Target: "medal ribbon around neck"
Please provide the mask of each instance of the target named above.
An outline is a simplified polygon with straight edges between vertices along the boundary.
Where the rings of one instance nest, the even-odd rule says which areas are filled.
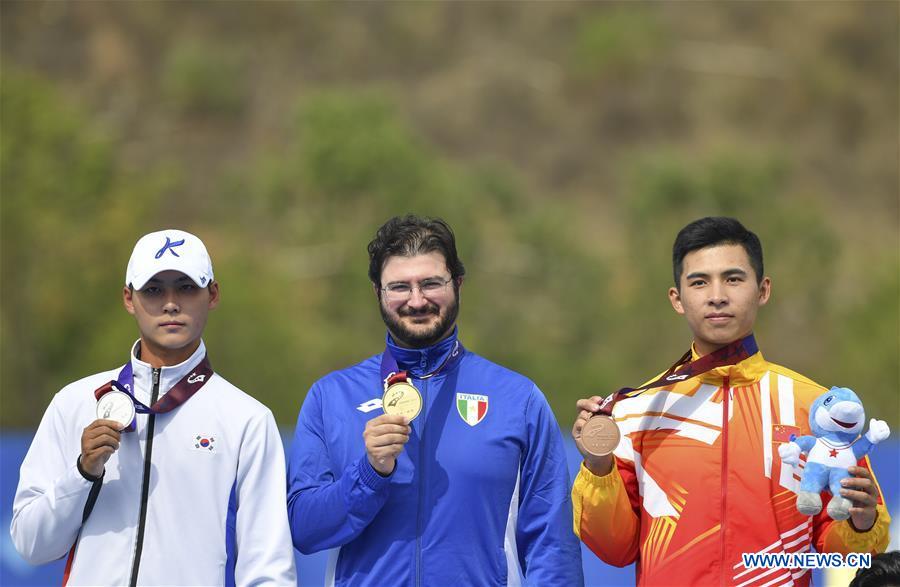
[[[694,361],[688,362],[693,353],[689,350],[659,378],[638,388],[625,387],[604,399],[600,406],[599,414],[611,416],[614,405],[622,399],[634,397],[649,389],[672,384],[697,376],[722,366],[733,365],[757,353],[758,349],[754,336],[750,334]]]
[[[151,406],[147,406],[138,400],[133,394],[134,382],[133,369],[131,361],[125,364],[115,380],[109,382],[100,387],[93,393],[98,401],[102,396],[114,390],[124,393],[129,396],[137,413],[146,414],[152,413],[157,414],[170,412],[188,400],[206,384],[214,373],[207,355],[205,355],[199,364],[189,373],[183,377],[165,394]],[[125,430],[130,432],[136,428],[133,421]]]
[[[408,371],[401,371],[397,362],[391,351],[389,346],[386,346],[381,359],[380,371],[384,389],[385,391],[390,385],[401,382],[406,382],[411,385],[412,378]],[[452,349],[438,367],[431,372],[418,378],[419,379],[428,379],[435,376],[445,369],[448,369],[460,361],[465,352],[463,345],[457,340]]]

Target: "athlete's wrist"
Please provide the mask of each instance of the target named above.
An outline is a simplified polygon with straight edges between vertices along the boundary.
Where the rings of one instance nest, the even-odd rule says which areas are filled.
[[[612,454],[599,457],[584,458],[584,466],[593,474],[599,477],[603,477],[609,474],[612,470],[614,463],[614,458]]]
[[[79,455],[76,462],[76,466],[78,471],[84,479],[92,483],[100,482],[105,474],[105,466],[99,475],[93,475],[84,469],[82,462],[82,455]]]
[[[851,528],[858,533],[865,533],[874,528],[878,517],[878,511],[876,508],[873,514],[869,515],[861,514],[862,515],[852,514],[847,520]]]

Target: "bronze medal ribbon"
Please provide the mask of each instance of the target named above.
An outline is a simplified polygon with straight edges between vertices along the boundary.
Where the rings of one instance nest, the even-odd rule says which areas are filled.
[[[690,349],[662,375],[658,378],[642,386],[636,388],[624,387],[604,399],[600,406],[598,413],[611,416],[614,405],[622,399],[634,397],[649,389],[669,385],[695,377],[719,367],[736,364],[758,352],[758,346],[752,333],[694,361],[688,362],[692,354]]]

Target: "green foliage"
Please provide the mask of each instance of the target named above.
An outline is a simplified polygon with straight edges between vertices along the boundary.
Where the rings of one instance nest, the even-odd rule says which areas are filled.
[[[93,360],[115,346],[122,361],[122,324],[129,321],[119,302],[127,250],[136,238],[136,219],[146,212],[142,198],[147,195],[153,180],[148,177],[142,187],[132,186],[118,168],[111,139],[85,122],[84,115],[72,109],[46,84],[20,72],[6,71],[0,89],[0,118],[3,122],[0,164],[2,203],[2,279],[1,284],[3,341],[0,356],[0,386],[4,391],[2,417],[3,424],[33,422],[51,396],[63,383],[109,366]],[[109,258],[121,259],[112,271]]]
[[[613,70],[619,72],[634,71],[655,57],[666,44],[665,31],[653,14],[648,11],[639,9],[601,10],[581,22],[574,37],[573,64],[576,71],[584,75]]]
[[[143,232],[176,225],[201,235],[213,254],[223,301],[209,321],[206,338],[216,369],[271,407],[281,425],[292,424],[305,392],[318,377],[379,351],[384,333],[367,271],[366,244],[385,218],[408,212],[445,217],[455,229],[468,272],[462,292],[461,330],[466,346],[537,381],[567,429],[575,398],[643,381],[683,352],[690,334],[665,297],[672,280],[670,248],[677,230],[702,215],[734,214],[762,237],[774,297],[761,312],[757,331],[766,356],[826,384],[848,384],[896,425],[898,370],[897,101],[896,74],[896,6],[868,1],[865,5],[833,3],[811,12],[802,6],[753,4],[440,3],[355,6],[330,3],[210,4],[122,3],[107,11],[79,2],[48,13],[42,3],[19,3],[3,13],[3,82],[0,86],[0,227],[2,234],[0,377],[3,425],[35,425],[51,394],[69,380],[118,365],[137,331],[120,304],[121,277],[132,243]]]
[[[829,342],[824,351],[832,360],[820,363],[824,381],[837,385],[852,387],[865,402],[868,416],[887,420],[893,427],[897,420],[897,390],[890,374],[896,373],[900,347],[900,276],[897,269],[900,264],[897,251],[877,254],[867,264],[866,272],[870,280],[867,288],[871,293],[864,298],[837,309],[834,316],[829,316]]]
[[[408,129],[398,121],[395,113],[387,101],[378,95],[359,95],[348,93],[332,92],[316,96],[302,104],[298,117],[298,136],[303,142],[301,161],[311,186],[341,200],[351,200],[364,194],[376,195],[392,204],[403,204],[415,199],[425,185],[429,164],[421,145],[417,145]]]
[[[271,356],[278,369],[239,370],[227,375],[248,389],[262,389],[282,419],[295,412],[301,394],[324,372],[346,366],[378,351],[384,333],[372,287],[367,278],[366,245],[377,227],[392,215],[410,212],[446,218],[456,229],[463,260],[486,254],[477,250],[480,243],[492,250],[505,244],[492,229],[507,229],[509,218],[520,218],[511,205],[521,195],[506,172],[485,165],[474,171],[460,169],[441,158],[411,131],[384,94],[332,91],[300,100],[296,126],[285,148],[259,156],[244,172],[230,176],[223,205],[216,211],[218,230],[244,234],[258,226],[250,247],[233,246],[225,252],[230,272],[217,274],[223,288],[223,305],[209,327],[210,346],[232,359],[226,363],[240,365],[242,353]],[[485,308],[483,288],[464,286],[465,308]],[[487,344],[503,349],[502,331],[495,330],[485,337]],[[239,324],[251,305],[253,322]],[[493,281],[506,282],[509,276],[501,274]],[[466,336],[477,340],[481,328]],[[270,261],[262,265],[256,261],[261,255]]]
[[[634,190],[630,193],[626,204],[630,220],[636,224],[658,215],[679,215],[676,225],[684,218],[693,218],[700,214],[734,216],[751,213],[779,201],[787,171],[786,162],[769,153],[747,152],[714,152],[698,162],[668,151],[646,154],[637,161],[631,173]]]
[[[187,115],[233,116],[241,111],[247,100],[247,87],[241,83],[245,78],[244,60],[234,51],[226,48],[188,41],[176,45],[169,54],[164,66],[161,78],[163,96],[173,105],[177,112]]]
[[[761,310],[756,331],[767,358],[799,371],[826,386],[845,385],[856,388],[882,417],[896,418],[896,399],[889,390],[900,352],[898,297],[898,253],[880,253],[870,260],[852,293],[866,301],[853,301],[839,294],[841,244],[849,235],[837,233],[828,221],[828,214],[817,200],[790,193],[786,179],[791,175],[786,161],[773,155],[744,152],[719,153],[704,160],[690,161],[665,152],[638,163],[632,175],[634,190],[624,203],[629,219],[629,249],[639,252],[632,263],[616,263],[619,270],[635,287],[628,290],[629,301],[617,316],[641,315],[641,323],[661,325],[652,337],[629,328],[627,320],[613,325],[623,347],[632,349],[622,357],[633,382],[650,377],[644,356],[677,355],[671,350],[682,346],[686,331],[661,294],[672,285],[670,250],[675,233],[689,221],[705,215],[734,216],[759,235],[763,244],[766,274],[773,278],[773,294],[769,305]],[[797,338],[827,323],[827,335],[806,339],[806,345],[796,345]]]

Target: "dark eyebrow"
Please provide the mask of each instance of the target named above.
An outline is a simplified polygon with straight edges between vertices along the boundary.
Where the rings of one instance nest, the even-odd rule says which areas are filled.
[[[431,276],[423,278],[416,283],[422,283],[431,280],[443,280],[446,278],[436,275],[435,276]],[[399,284],[406,285],[410,285],[410,282],[406,281],[391,281],[386,284],[386,286],[391,285]]]
[[[746,271],[740,268],[730,268],[720,272],[724,277],[737,276],[747,276],[748,274]],[[693,272],[685,276],[685,280],[690,280],[700,278],[709,279],[710,274],[703,272],[697,271],[699,272]]]
[[[685,280],[690,280],[698,278],[708,278],[709,274],[702,272],[693,272],[685,276]]]
[[[731,276],[735,275],[740,276],[745,276],[748,274],[745,270],[738,268],[731,268],[724,271],[723,274],[725,276]]]

